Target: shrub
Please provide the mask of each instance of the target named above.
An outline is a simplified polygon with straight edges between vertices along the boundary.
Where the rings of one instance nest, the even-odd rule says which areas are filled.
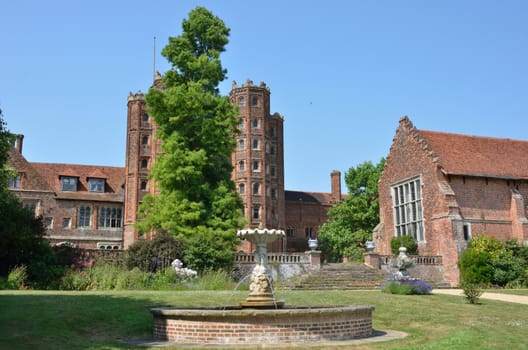
[[[487,237],[483,235],[479,235],[473,239],[468,248],[461,256],[458,263],[461,275],[461,279],[469,283],[486,284],[500,286],[515,286],[519,287],[528,285],[528,247],[517,244],[516,240],[501,241],[493,237]]]
[[[26,285],[28,277],[27,268],[25,265],[19,265],[12,269],[9,273],[7,279],[7,287],[10,289],[18,289],[16,290],[26,289]]]
[[[187,266],[188,267],[199,272],[202,272],[210,270],[232,270],[234,264],[235,254],[235,250],[229,241],[216,238],[213,232],[203,230],[190,237],[188,237],[185,242],[184,253],[184,260]]]
[[[491,263],[491,258],[490,254],[484,251],[478,251],[470,248],[463,252],[460,257],[458,264],[460,270],[461,280],[471,284],[485,284],[490,283],[494,272]]]
[[[462,280],[459,285],[463,290],[463,292],[467,299],[469,303],[473,304],[477,304],[479,303],[479,299],[482,294],[482,290],[480,289],[478,284]]]
[[[412,236],[410,235],[402,235],[404,236],[393,237],[391,240],[391,250],[393,255],[398,255],[399,253],[399,248],[403,246],[403,247],[407,248],[407,254],[411,255],[415,255],[418,254],[418,246],[416,242]]]
[[[170,266],[171,262],[178,258],[182,258],[182,251],[183,245],[182,240],[178,240],[165,231],[160,229],[156,234],[152,240],[138,240],[128,248],[125,260],[126,267],[130,270],[136,267],[146,272],[155,272],[159,270],[162,270]]]

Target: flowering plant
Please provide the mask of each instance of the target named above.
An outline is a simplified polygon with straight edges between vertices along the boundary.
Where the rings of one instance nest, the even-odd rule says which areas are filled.
[[[423,280],[415,278],[404,278],[402,279],[389,279],[387,283],[383,285],[381,291],[385,293],[395,294],[412,295],[422,295],[431,294],[432,290],[432,286],[427,282]]]

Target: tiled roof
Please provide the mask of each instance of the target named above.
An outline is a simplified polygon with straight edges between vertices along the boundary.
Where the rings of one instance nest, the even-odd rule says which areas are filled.
[[[58,198],[71,199],[98,200],[123,201],[124,197],[125,167],[98,166],[50,163],[30,163],[31,165],[57,194]],[[77,192],[61,192],[60,183],[60,176],[73,176],[78,178],[78,185]],[[88,178],[105,178],[105,193],[93,193],[87,191],[89,187],[88,182]]]
[[[9,153],[8,165],[13,168],[19,173],[25,174],[24,188],[25,190],[40,191],[49,192],[53,192],[53,190],[48,183],[35,169],[25,158],[25,157],[14,148],[12,148]]]
[[[422,130],[418,130],[419,134],[424,138],[426,142],[439,159],[439,164],[445,173],[450,174],[501,178],[516,179],[528,179],[528,141],[464,135]]]
[[[302,201],[306,203],[329,203],[333,201],[331,193],[311,192],[294,191],[286,190],[285,193],[285,201]]]

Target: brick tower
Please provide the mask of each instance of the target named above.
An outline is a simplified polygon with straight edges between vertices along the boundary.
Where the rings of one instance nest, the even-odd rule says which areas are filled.
[[[262,227],[272,229],[285,229],[284,163],[283,136],[283,117],[277,113],[270,115],[270,89],[263,83],[256,87],[249,79],[244,85],[238,86],[234,81],[229,97],[231,103],[239,106],[240,134],[236,136],[237,140],[236,150],[232,156],[233,171],[232,178],[244,203],[244,214],[250,228]],[[278,241],[272,249],[276,251],[281,250],[285,243]],[[252,247],[240,247],[245,250]]]
[[[138,208],[144,195],[150,192],[155,194],[156,188],[148,180],[148,173],[160,150],[160,144],[155,137],[157,126],[148,114],[146,102],[143,93],[140,91],[134,94],[130,93],[128,97],[126,159],[125,169],[126,175],[125,193],[124,214],[124,231],[123,244],[125,249],[138,239],[138,233],[134,226],[137,219]],[[154,78],[154,86],[158,87],[161,83],[161,76],[158,72]]]

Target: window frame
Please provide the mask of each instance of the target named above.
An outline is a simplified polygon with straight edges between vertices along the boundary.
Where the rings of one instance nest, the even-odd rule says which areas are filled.
[[[423,203],[422,190],[423,184],[421,176],[417,176],[397,183],[391,186],[391,192],[393,212],[394,236],[397,237],[409,234],[414,238],[416,242],[421,243],[425,242],[425,235],[423,211]]]
[[[112,229],[122,229],[123,225],[123,207],[108,206],[99,208],[99,213],[98,228],[101,229],[111,230]]]
[[[78,177],[72,176],[60,176],[60,186],[61,192],[77,192],[78,190]],[[72,182],[74,183],[69,183]]]
[[[258,182],[254,182],[252,186],[252,194],[255,195],[260,195],[261,184]]]
[[[88,205],[81,205],[78,210],[77,225],[78,228],[90,228],[91,226],[92,207]]]
[[[104,193],[105,191],[106,180],[102,178],[88,178],[88,191],[94,193]]]
[[[8,178],[8,188],[11,189],[20,189],[21,187],[21,175],[19,174],[15,175],[17,176],[12,176]]]

